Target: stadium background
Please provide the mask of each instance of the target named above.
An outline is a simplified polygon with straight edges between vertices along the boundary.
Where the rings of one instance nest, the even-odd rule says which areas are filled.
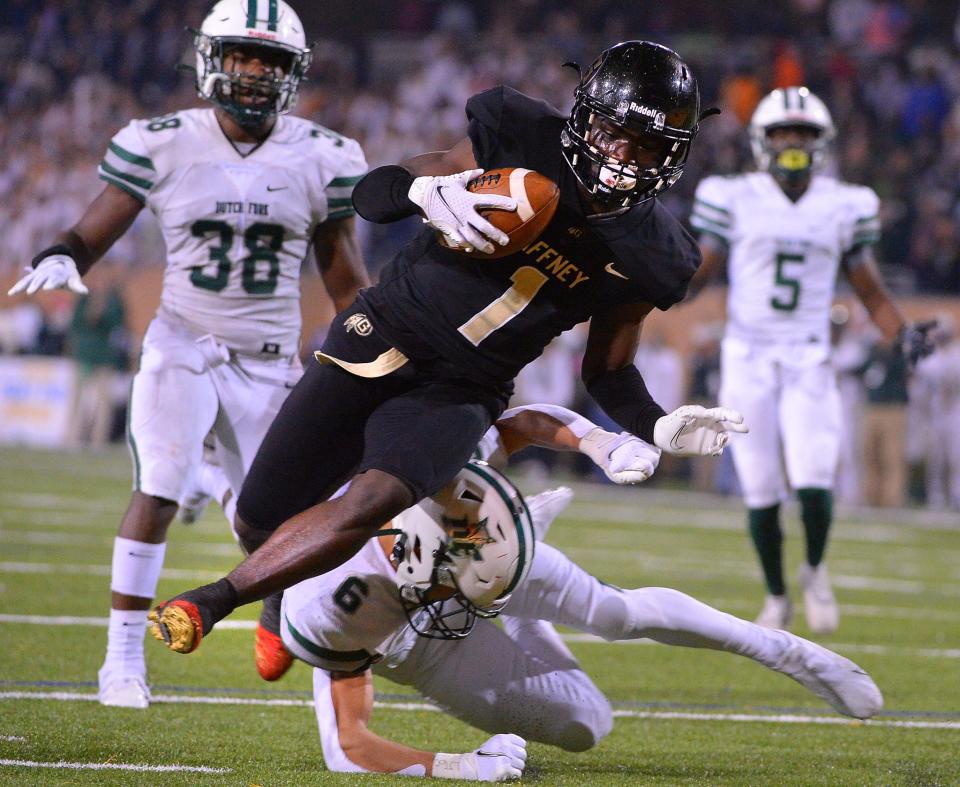
[[[583,62],[612,41],[645,35],[678,48],[695,65],[707,102],[725,110],[706,125],[687,172],[666,202],[685,219],[696,183],[706,172],[734,172],[748,161],[743,123],[760,94],[777,84],[805,80],[828,101],[838,123],[841,172],[880,191],[884,211],[883,272],[912,316],[960,311],[958,196],[960,66],[956,3],[866,0],[608,2],[297,0],[296,5],[319,43],[316,63],[298,111],[363,141],[371,165],[447,144],[463,132],[462,103],[471,92],[503,80],[566,107],[573,82],[559,64],[573,56]],[[355,785],[358,778],[322,769],[310,696],[310,672],[298,665],[281,684],[265,687],[252,668],[250,640],[257,607],[240,609],[196,654],[184,659],[149,641],[146,647],[155,703],[147,712],[101,707],[96,701],[95,673],[102,659],[112,544],[131,483],[125,449],[67,451],[69,391],[78,374],[73,295],[51,292],[34,299],[0,299],[0,784]],[[842,630],[823,643],[860,663],[882,686],[887,707],[880,720],[850,724],[793,684],[741,659],[696,650],[612,645],[564,631],[565,642],[616,708],[613,734],[591,753],[571,754],[533,744],[526,780],[539,785],[943,785],[960,783],[956,741],[960,724],[960,533],[955,512],[843,507],[831,535],[830,565],[843,612]],[[189,80],[172,69],[191,50],[182,26],[199,24],[207,0],[1,0],[0,25],[0,284],[3,292],[55,232],[70,224],[101,187],[94,173],[109,137],[129,119],[198,104]],[[689,493],[686,478],[679,489],[616,488],[574,483],[577,499],[550,531],[550,541],[605,582],[676,587],[741,618],[755,615],[763,592],[739,500]],[[146,214],[88,278],[92,289],[118,292],[126,317],[103,341],[118,403],[125,399],[141,333],[157,299],[164,252],[152,220]],[[657,396],[708,395],[716,377],[716,342],[723,297],[720,288],[650,321],[640,363],[670,385]],[[375,732],[417,747],[463,752],[485,737],[378,678]],[[171,536],[158,598],[221,576],[237,563],[237,550],[218,510]],[[924,465],[931,423],[940,442],[960,433],[960,413],[943,413],[951,391],[927,366],[916,376],[908,458]],[[549,352],[525,390],[575,399],[576,336]],[[367,261],[375,271],[416,223],[363,230]],[[853,371],[869,343],[851,309],[838,357]],[[699,467],[663,466],[655,478],[692,471],[694,484],[731,489],[716,462]],[[307,338],[330,317],[315,277],[305,281]],[[851,424],[866,406],[864,377],[850,370],[842,377]],[[789,507],[787,563],[801,560],[797,511]],[[4,444],[49,438],[53,451]],[[395,778],[370,776],[363,783],[400,785]],[[915,406],[939,400],[938,414]]]
[[[953,3],[877,0],[811,0],[705,3],[681,0],[662,7],[598,0],[567,4],[542,0],[426,0],[296,3],[316,47],[314,64],[296,112],[361,141],[371,166],[394,162],[414,153],[446,147],[464,134],[464,100],[475,91],[503,82],[568,109],[575,77],[559,65],[569,59],[586,64],[601,47],[626,38],[651,38],[675,47],[693,65],[707,106],[718,105],[724,112],[705,124],[684,176],[663,202],[685,220],[696,184],[705,174],[735,172],[750,166],[745,125],[759,97],[774,87],[805,83],[825,99],[838,126],[837,169],[844,178],[872,186],[882,197],[883,238],[878,250],[885,277],[910,317],[944,317],[943,341],[960,315],[960,71],[958,10]],[[35,252],[76,219],[101,186],[94,172],[111,135],[131,117],[152,116],[199,104],[189,76],[176,71],[177,62],[193,63],[188,26],[199,26],[207,0],[177,3],[7,0],[0,9],[0,282],[5,290]],[[72,296],[58,291],[34,300],[0,298],[1,441],[98,442],[91,429],[75,430],[74,360],[80,346]],[[109,358],[94,359],[115,371],[110,386],[120,409],[140,338],[159,298],[164,246],[152,216],[147,211],[88,277],[93,289],[118,295],[125,314],[108,333]],[[666,408],[689,399],[709,401],[715,393],[716,342],[722,319],[722,289],[651,320],[639,362]],[[949,459],[930,457],[940,422],[960,419],[960,361],[955,341],[941,362],[915,375],[903,459],[914,471],[911,500],[954,505],[945,489],[929,492],[928,464],[940,462],[939,474],[950,473]],[[851,431],[840,498],[861,502],[858,411],[870,397],[862,372],[873,339],[856,307],[836,312]],[[579,341],[575,335],[557,344],[519,383],[518,397],[581,404],[582,394],[575,381]],[[365,257],[373,275],[418,225],[411,221],[385,226],[360,225]],[[332,313],[310,263],[304,281],[305,351],[315,342]],[[723,470],[665,466],[663,476],[692,474],[699,485],[731,492],[733,483]],[[38,355],[65,357],[59,361],[24,361]]]

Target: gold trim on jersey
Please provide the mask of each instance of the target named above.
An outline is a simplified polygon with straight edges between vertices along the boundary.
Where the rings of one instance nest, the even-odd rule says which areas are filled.
[[[363,378],[375,378],[385,376],[400,368],[408,362],[408,358],[396,348],[391,348],[369,362],[348,362],[319,351],[314,352],[315,359],[322,364],[333,363],[350,373]]]

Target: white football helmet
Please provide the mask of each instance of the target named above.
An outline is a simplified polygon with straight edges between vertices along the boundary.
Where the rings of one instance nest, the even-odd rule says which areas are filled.
[[[292,7],[282,0],[220,0],[212,8],[195,34],[197,91],[200,97],[211,101],[230,113],[241,126],[258,127],[273,115],[289,112],[296,104],[298,87],[311,63],[311,49],[307,46],[303,25]],[[262,53],[266,62],[276,66],[273,74],[258,77],[224,70],[224,56],[233,47],[255,48]]]
[[[760,101],[750,121],[749,132],[751,148],[757,167],[761,171],[790,175],[820,171],[829,159],[831,145],[835,137],[836,131],[829,111],[824,103],[806,87],[788,87],[774,90]],[[818,137],[802,151],[777,151],[771,144],[767,134],[774,129],[794,126],[812,128],[818,132]]]
[[[398,533],[392,550],[397,569],[396,578],[403,604],[412,627],[421,635],[432,638],[457,639],[465,637],[471,630],[477,617],[495,617],[502,609],[512,592],[527,575],[534,555],[535,541],[531,516],[522,495],[503,475],[482,462],[471,462],[440,492],[396,517],[393,524]]]

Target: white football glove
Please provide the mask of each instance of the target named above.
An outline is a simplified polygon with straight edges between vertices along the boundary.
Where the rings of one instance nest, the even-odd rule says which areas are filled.
[[[612,433],[597,427],[586,434],[580,441],[579,450],[591,458],[610,480],[618,484],[635,484],[647,480],[657,468],[661,453],[660,449],[628,433]]]
[[[408,197],[423,211],[425,223],[441,232],[450,247],[493,253],[495,248],[490,241],[495,241],[502,246],[510,242],[507,235],[495,227],[478,213],[479,208],[491,208],[509,211],[515,211],[518,203],[512,198],[496,195],[481,195],[470,192],[466,187],[469,181],[483,174],[483,169],[474,169],[447,176],[426,176],[415,178],[408,192]]]
[[[685,405],[658,419],[654,428],[654,443],[665,451],[672,454],[690,456],[703,455],[720,456],[729,440],[730,432],[747,433],[749,429],[740,413],[732,409],[721,407],[707,409],[698,405]]]
[[[509,734],[496,734],[475,751],[465,754],[455,755],[438,753],[435,758],[432,773],[434,777],[459,779],[476,781],[497,782],[521,778],[524,770],[527,756],[525,740],[517,735]]]
[[[65,288],[79,294],[88,294],[88,288],[83,284],[74,260],[70,256],[62,254],[53,254],[41,260],[35,268],[26,268],[26,275],[16,282],[12,288],[8,291],[8,295],[13,296],[25,291],[27,295],[32,295],[41,289],[46,290],[61,289]]]

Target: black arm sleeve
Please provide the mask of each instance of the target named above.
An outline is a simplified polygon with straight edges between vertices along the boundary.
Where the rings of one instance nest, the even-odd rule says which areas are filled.
[[[586,382],[587,391],[610,417],[623,428],[649,443],[654,444],[653,434],[656,421],[667,413],[651,398],[640,373],[635,366],[631,365],[620,369],[605,371]]]
[[[402,166],[390,165],[377,168],[369,172],[355,187],[352,193],[353,206],[358,214],[366,220],[376,223],[387,223],[399,220],[418,213],[418,208],[407,196],[414,178],[412,174]]]

